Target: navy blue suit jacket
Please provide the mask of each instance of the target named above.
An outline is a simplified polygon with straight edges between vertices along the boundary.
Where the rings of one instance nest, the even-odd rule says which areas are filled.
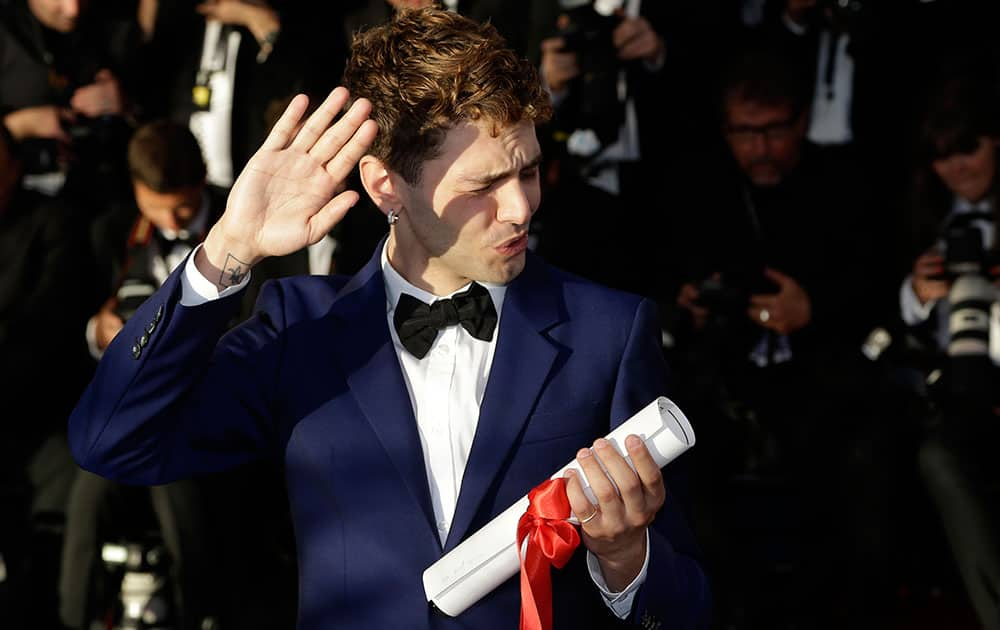
[[[575,453],[664,392],[666,375],[653,305],[639,297],[609,290],[557,271],[533,255],[506,293],[495,356],[449,537],[443,549],[436,530],[416,422],[388,328],[384,286],[378,253],[354,278],[302,276],[273,281],[263,287],[254,317],[223,336],[228,321],[239,308],[238,295],[195,307],[180,306],[180,268],[142,307],[113,342],[69,421],[71,447],[81,467],[124,483],[155,484],[225,469],[268,454],[285,462],[299,558],[299,628],[437,628],[514,629],[519,621],[519,585],[515,576],[456,619],[447,618],[427,606],[421,580],[423,570],[574,457]],[[689,530],[670,496],[650,531],[649,575],[634,604],[632,621],[672,629],[700,627],[707,615],[708,589]],[[567,568],[554,572],[554,615],[556,628],[608,628],[617,624],[587,573],[582,548]]]

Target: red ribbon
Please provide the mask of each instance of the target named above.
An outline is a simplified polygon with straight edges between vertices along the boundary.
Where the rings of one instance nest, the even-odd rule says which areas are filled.
[[[569,560],[581,540],[575,526],[567,522],[571,511],[565,488],[565,478],[549,479],[529,492],[529,508],[520,518],[517,530],[518,551],[521,558],[521,607],[520,630],[550,630],[552,626],[552,600],[550,566],[562,569]],[[525,537],[529,541],[522,554]]]

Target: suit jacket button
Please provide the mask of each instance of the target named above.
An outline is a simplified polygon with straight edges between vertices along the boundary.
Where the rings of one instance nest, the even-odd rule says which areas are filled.
[[[148,343],[149,339],[149,335],[145,333],[144,333],[137,340],[140,347],[145,347]]]
[[[132,354],[133,358],[137,360],[140,358],[141,354],[141,348],[137,343],[132,346]]]
[[[152,335],[156,327],[156,322],[149,322],[146,327],[145,330],[148,335]]]
[[[157,310],[154,317],[154,321],[157,323],[162,319],[163,313],[164,310],[163,305],[160,305]]]

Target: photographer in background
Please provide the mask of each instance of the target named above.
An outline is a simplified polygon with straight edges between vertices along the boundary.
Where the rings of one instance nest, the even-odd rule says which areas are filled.
[[[666,219],[666,212],[650,209],[648,200],[663,197],[654,184],[662,184],[665,151],[664,122],[671,118],[665,113],[665,70],[668,52],[663,33],[667,3],[611,0],[606,1],[555,0],[537,5],[534,10],[536,32],[546,35],[539,44],[541,77],[551,95],[556,115],[541,136],[548,159],[544,183],[547,187],[545,207],[532,225],[535,250],[557,265],[604,284],[648,295],[655,284],[658,229]]]
[[[185,127],[165,120],[148,123],[136,131],[129,144],[128,159],[138,217],[130,228],[125,244],[123,265],[112,253],[123,251],[120,246],[102,242],[94,246],[98,253],[104,255],[103,268],[112,270],[115,292],[91,319],[87,328],[88,346],[93,357],[98,360],[107,346],[141,302],[155,291],[171,272],[203,238],[208,226],[222,213],[224,201],[208,194],[205,184],[206,168],[196,139]],[[110,224],[121,221],[120,217],[109,217],[106,229],[95,230],[95,237],[121,232]]]
[[[343,12],[340,2],[309,2],[293,0],[139,0],[138,7],[145,34],[149,73],[144,98],[156,115],[187,125],[197,137],[206,164],[208,185],[224,195],[267,133],[267,122],[295,93],[323,94],[332,89],[343,68],[347,48],[338,25]]]
[[[1000,435],[1000,399],[997,394],[1000,377],[1000,307],[997,303],[997,237],[1000,125],[994,86],[960,78],[945,85],[928,111],[921,132],[924,160],[914,179],[913,202],[914,251],[911,271],[898,291],[901,316],[930,359],[922,363],[937,371],[929,381],[927,433],[919,453],[920,470],[932,500],[941,517],[948,543],[969,597],[984,628],[1000,629],[1000,548],[998,544],[997,495],[1000,488],[1000,471],[994,451]]]
[[[141,302],[154,292],[202,239],[223,210],[223,202],[208,195],[205,183],[206,168],[195,136],[185,127],[162,119],[138,128],[128,145],[128,160],[139,216],[128,235],[126,260],[114,293],[88,322],[86,336],[91,355],[97,360]],[[168,552],[176,601],[172,609],[178,630],[199,629],[206,610],[209,559],[203,500],[198,485],[191,479],[150,488],[153,507]],[[68,628],[86,628],[94,615],[92,600],[102,538],[114,524],[105,521],[112,496],[120,490],[118,484],[79,469],[70,494],[60,580],[60,618]],[[136,352],[147,342],[135,339]],[[102,265],[106,270],[113,262]]]
[[[732,157],[730,169],[706,168],[702,174],[700,207],[688,209],[682,240],[692,243],[687,280],[677,296],[673,334],[677,345],[671,352],[683,403],[699,423],[699,453],[694,455],[698,534],[714,564],[723,623],[756,625],[779,611],[809,628],[828,622],[844,627],[863,627],[875,617],[864,600],[887,569],[880,540],[863,540],[878,511],[855,520],[853,510],[867,510],[867,461],[854,460],[857,435],[875,427],[865,421],[873,409],[860,374],[862,339],[879,315],[873,296],[877,269],[870,263],[871,244],[863,240],[876,231],[867,223],[861,177],[844,164],[830,162],[804,139],[808,123],[808,86],[799,72],[773,51],[752,48],[737,54],[724,76],[722,90],[723,133]],[[837,588],[841,618],[830,615],[825,600]],[[789,567],[798,580],[782,582],[782,567]],[[766,536],[783,541],[776,547]]]
[[[90,217],[127,194],[127,176],[121,157],[131,129],[126,119],[131,107],[125,86],[138,44],[138,29],[131,21],[110,19],[99,4],[93,7],[85,0],[5,0],[0,3],[0,91],[0,118],[15,143],[25,172],[22,185],[52,196],[62,193]]]

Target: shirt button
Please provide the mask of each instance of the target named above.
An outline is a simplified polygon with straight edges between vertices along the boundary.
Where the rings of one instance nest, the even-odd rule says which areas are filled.
[[[448,355],[451,351],[451,347],[445,344],[443,344],[439,346],[437,350],[439,354],[444,355]]]
[[[441,532],[446,532],[448,529],[448,524],[446,521],[442,520],[437,523],[438,530]]]

